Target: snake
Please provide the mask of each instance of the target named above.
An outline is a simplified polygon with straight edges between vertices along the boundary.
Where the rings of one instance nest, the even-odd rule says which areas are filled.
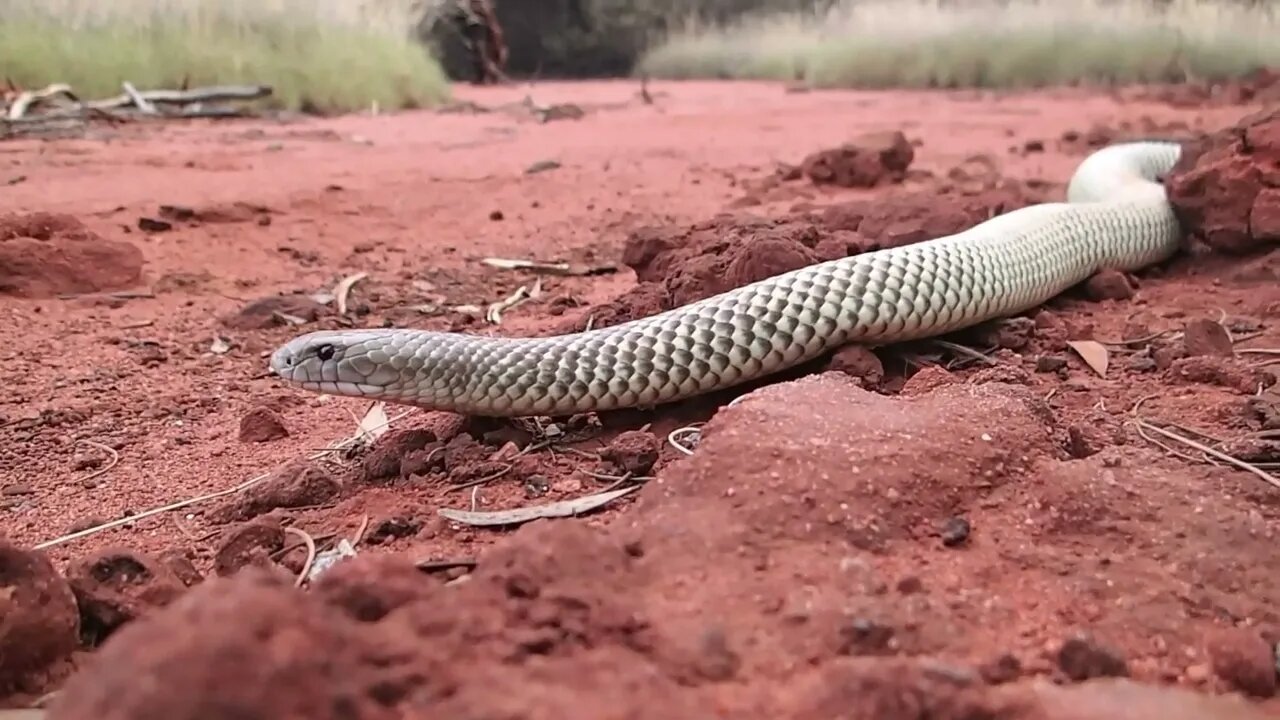
[[[856,254],[795,269],[659,313],[611,326],[546,337],[496,336],[406,328],[319,330],[296,336],[271,353],[269,370],[288,384],[314,392],[487,417],[560,416],[637,407],[650,408],[761,379],[851,344],[875,347],[938,336],[1029,311],[1105,269],[1132,272],[1171,258],[1181,247],[1182,231],[1162,181],[1182,155],[1180,143],[1160,140],[1116,143],[1094,151],[1080,162],[1067,185],[1065,202],[1043,202],[1001,213],[957,233],[922,242]]]

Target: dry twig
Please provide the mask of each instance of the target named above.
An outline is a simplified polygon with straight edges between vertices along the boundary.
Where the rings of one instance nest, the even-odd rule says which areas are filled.
[[[260,474],[230,488],[178,501],[60,536],[33,546],[36,550],[46,549],[110,529],[129,524],[170,511],[183,508],[206,501],[240,493],[272,476],[274,470]],[[353,435],[331,447],[308,455],[308,460],[318,460],[332,452],[369,442],[369,438],[386,431],[387,426],[411,412],[409,410],[374,428],[362,427]],[[370,409],[371,414],[376,408],[381,408],[381,403],[375,403]]]
[[[307,557],[300,571],[295,580],[295,587],[301,587],[308,576],[317,554],[316,542],[309,534],[300,529],[292,527],[286,527],[284,532],[297,536],[303,542],[307,550]]]

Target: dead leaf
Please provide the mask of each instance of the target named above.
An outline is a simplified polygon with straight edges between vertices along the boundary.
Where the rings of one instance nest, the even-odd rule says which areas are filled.
[[[641,484],[564,501],[503,511],[479,512],[464,511],[441,507],[437,512],[448,520],[474,526],[495,526],[520,524],[538,519],[568,517],[579,515],[601,507],[614,500],[639,489]]]
[[[349,276],[340,281],[333,291],[336,299],[336,308],[339,315],[344,316],[347,314],[347,304],[352,287],[361,280],[367,277],[367,273],[361,272]]]
[[[1087,340],[1067,341],[1068,346],[1077,353],[1086,364],[1100,377],[1105,377],[1109,364],[1109,352],[1105,346],[1097,341]]]
[[[606,264],[589,266],[585,265],[578,265],[565,262],[548,262],[518,259],[489,257],[481,259],[481,262],[492,267],[508,270],[530,270],[534,272],[562,276],[589,276],[615,273],[617,269],[616,265]]]
[[[389,431],[389,420],[385,410],[385,403],[380,400],[371,405],[362,419],[358,422],[358,431],[354,437],[361,438],[364,443],[369,444]]]

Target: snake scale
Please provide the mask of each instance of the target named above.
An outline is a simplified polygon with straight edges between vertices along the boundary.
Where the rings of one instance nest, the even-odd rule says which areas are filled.
[[[667,311],[611,327],[545,338],[491,337],[410,329],[366,329],[311,332],[291,340],[272,353],[270,368],[278,376],[307,390],[483,416],[555,416],[665,403],[733,386],[789,368],[848,343],[879,345],[940,335],[1031,309],[1103,269],[1135,270],[1171,257],[1180,247],[1181,231],[1161,181],[1181,156],[1179,143],[1144,141],[1106,146],[1087,157],[1072,175],[1065,202],[1044,203],[1014,210],[950,236],[814,264]]]

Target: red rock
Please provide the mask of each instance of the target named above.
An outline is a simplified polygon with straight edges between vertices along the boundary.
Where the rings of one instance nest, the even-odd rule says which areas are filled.
[[[653,433],[642,431],[629,431],[619,434],[600,454],[602,459],[616,467],[620,472],[636,476],[643,476],[649,474],[660,456],[660,443]]]
[[[1255,630],[1233,628],[1213,633],[1207,643],[1207,649],[1214,672],[1232,687],[1253,696],[1267,698],[1274,696],[1277,687],[1275,651],[1272,644],[1268,642]]]
[[[1269,187],[1261,190],[1255,200],[1249,218],[1249,224],[1252,235],[1256,240],[1264,242],[1280,242],[1280,187]],[[1276,171],[1280,176],[1280,170]],[[1280,181],[1279,175],[1276,181]]]
[[[120,290],[141,283],[144,259],[140,250],[130,243],[102,238],[89,230],[74,217],[45,213],[0,215],[0,294],[26,298],[48,298],[63,294],[80,294]]]
[[[273,296],[260,299],[249,304],[236,313],[222,318],[222,325],[232,329],[243,330],[266,329],[283,325],[288,322],[284,317],[294,317],[306,322],[312,322],[332,312],[328,307],[304,296]]]
[[[283,418],[275,411],[266,407],[256,407],[241,418],[238,437],[241,442],[247,442],[264,443],[288,437],[289,433],[284,424]]]
[[[725,271],[725,279],[729,288],[738,287],[817,263],[818,259],[812,251],[795,240],[777,237],[769,237],[743,246],[740,252],[735,254]]]
[[[247,520],[279,508],[294,508],[321,505],[338,496],[342,488],[342,484],[326,470],[311,460],[299,459],[287,463],[271,473],[268,477],[244,490],[241,494],[210,516],[217,521]]]
[[[1117,677],[1128,676],[1129,672],[1126,661],[1113,650],[1085,637],[1073,637],[1066,640],[1061,646],[1056,657],[1059,667],[1070,680],[1078,682],[1100,677]]]
[[[278,567],[271,558],[272,554],[284,548],[285,542],[285,532],[279,521],[272,516],[264,516],[244,523],[230,530],[224,537],[215,553],[214,572],[220,576],[231,576],[250,566],[274,569]]]
[[[361,462],[362,480],[366,483],[380,483],[400,477],[406,460],[410,460],[409,469],[420,466],[422,458],[418,458],[415,454],[436,442],[437,438],[436,434],[430,430],[421,428],[409,428],[389,432],[380,437]]]
[[[1187,356],[1205,356],[1234,357],[1235,353],[1233,343],[1229,333],[1220,323],[1206,319],[1199,319],[1187,323],[1184,328],[1183,337],[1183,346]]]
[[[1280,241],[1280,215],[1277,211],[1277,187],[1266,188],[1264,180],[1280,173],[1280,109],[1252,116],[1185,148],[1182,157],[1166,180],[1170,201],[1184,228],[1191,234],[1215,249],[1227,253],[1244,253]]]
[[[1124,300],[1132,298],[1134,294],[1134,289],[1129,280],[1123,273],[1112,270],[1104,270],[1089,278],[1085,283],[1084,287],[1086,296],[1095,301],[1112,300]]]
[[[877,388],[884,379],[884,369],[883,364],[877,355],[868,348],[860,345],[848,345],[837,350],[832,356],[827,369],[845,374],[858,380],[863,387],[868,389]]]
[[[901,181],[914,158],[914,148],[900,131],[867,134],[839,147],[815,152],[801,162],[803,174],[816,184],[830,184],[842,187],[872,187]]]
[[[31,676],[45,671],[53,665],[68,658],[78,647],[80,623],[76,600],[70,587],[43,552],[25,550],[0,539],[0,697],[23,688]]]

